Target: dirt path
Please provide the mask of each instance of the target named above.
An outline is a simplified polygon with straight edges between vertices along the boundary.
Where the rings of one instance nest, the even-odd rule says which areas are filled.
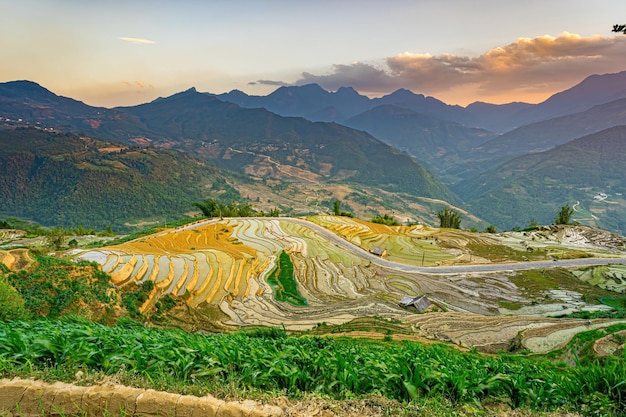
[[[132,416],[153,417],[165,416],[178,417],[382,417],[402,410],[403,415],[422,415],[423,411],[411,404],[405,405],[380,397],[340,401],[316,398],[306,398],[298,400],[289,400],[284,397],[275,398],[270,401],[276,405],[265,405],[252,400],[225,402],[211,396],[199,397],[133,388],[115,384],[104,384],[86,387],[58,382],[50,383],[35,380],[15,379],[0,379],[0,416],[7,417],[64,417],[74,415],[86,417],[128,417]],[[495,405],[489,415],[500,417],[580,417],[576,413],[561,412],[541,413],[513,410],[501,405]]]
[[[252,400],[227,402],[215,398],[211,396],[199,397],[127,387],[115,384],[105,384],[86,387],[58,382],[52,384],[34,380],[14,379],[1,379],[0,384],[0,415],[25,417],[42,415],[54,417],[77,415],[88,417],[113,416],[128,416],[219,417],[275,417],[285,415],[281,407],[264,405]]]

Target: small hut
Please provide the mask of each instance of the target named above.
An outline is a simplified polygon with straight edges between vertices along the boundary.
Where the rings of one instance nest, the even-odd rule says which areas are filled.
[[[400,301],[400,306],[407,308],[414,308],[420,312],[424,312],[432,304],[428,298],[424,295],[416,297],[403,297]]]
[[[384,257],[388,254],[387,253],[386,249],[378,246],[375,246],[370,249],[370,253],[380,257]]]

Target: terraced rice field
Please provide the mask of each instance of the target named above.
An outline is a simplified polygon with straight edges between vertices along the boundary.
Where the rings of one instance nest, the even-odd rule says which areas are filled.
[[[613,266],[601,266],[575,272],[579,279],[592,285],[618,293],[626,293],[626,267],[619,265]]]
[[[290,328],[309,328],[321,321],[342,322],[366,313],[388,315],[402,314],[401,310],[395,303],[400,296],[392,297],[393,302],[381,300],[376,294],[381,292],[388,293],[389,289],[383,279],[372,279],[375,274],[368,261],[344,251],[306,227],[288,221],[247,218],[205,222],[167,231],[108,248],[82,252],[76,258],[96,261],[102,265],[102,269],[111,275],[113,283],[120,287],[137,284],[147,280],[155,281],[155,289],[140,311],[148,311],[165,293],[182,297],[191,308],[206,304],[216,305],[231,318],[230,323],[239,325],[262,324],[284,325]],[[269,273],[276,268],[278,254],[284,252],[292,262],[297,288],[307,305],[292,305],[276,300],[267,279]]]
[[[389,226],[381,224],[371,223],[348,217],[326,216],[316,216],[308,219],[337,234],[353,244],[366,250],[370,250],[375,247],[385,248],[389,260],[408,264],[428,266],[441,265],[456,258],[460,254],[437,246],[439,229],[430,228],[422,225],[404,226]]]
[[[552,289],[552,280],[533,293],[524,280],[516,280],[513,272],[425,274],[410,272],[377,263],[359,252],[357,247],[385,246],[391,260],[421,265],[424,256],[426,265],[467,262],[468,245],[494,245],[506,237],[413,226],[388,227],[348,218],[321,216],[310,219],[340,237],[322,235],[308,222],[290,219],[245,218],[204,221],[141,238],[123,244],[77,253],[76,258],[96,261],[111,275],[113,283],[120,287],[133,286],[149,279],[155,283],[152,293],[140,310],[145,313],[164,295],[169,294],[184,300],[190,308],[201,310],[208,306],[225,314],[222,324],[239,326],[260,325],[283,326],[291,330],[311,329],[321,323],[342,324],[358,318],[375,316],[406,321],[415,327],[415,336],[436,338],[488,350],[505,348],[521,329],[543,328],[546,335],[559,331],[559,338],[548,342],[545,335],[528,342],[528,349],[541,351],[546,346],[557,346],[573,334],[586,328],[578,319],[561,328],[555,324],[564,322],[542,317],[503,317],[502,314],[561,315],[573,310],[610,308],[585,304],[580,286],[588,285],[565,272],[578,285],[570,288],[565,281],[559,281],[560,289]],[[426,294],[439,310],[449,311],[443,315],[417,315],[399,306],[401,297]],[[610,269],[608,273],[595,271],[592,276],[611,277],[613,283],[621,272]],[[338,246],[344,240],[354,245]]]
[[[523,348],[535,353],[546,353],[565,345],[578,333],[607,327],[617,323],[626,323],[626,320],[604,320],[560,319],[525,316],[487,316],[462,313],[430,313],[432,314],[407,316],[403,321],[414,326],[416,334],[431,339],[449,341],[457,345],[469,347],[475,347],[480,351],[493,353],[497,352]]]
[[[0,262],[5,266],[10,269],[22,269],[26,268],[34,262],[30,257],[27,249],[19,248],[21,249],[13,249],[8,251],[4,251],[0,250]]]

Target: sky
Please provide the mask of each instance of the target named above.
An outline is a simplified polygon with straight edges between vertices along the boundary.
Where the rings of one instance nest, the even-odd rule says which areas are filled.
[[[626,0],[380,0],[185,0],[0,0],[0,81],[33,80],[57,94],[77,99],[92,105],[108,107],[140,104],[191,88],[217,94],[237,89],[252,95],[266,95],[281,86],[317,83],[330,92],[347,85],[370,97],[379,97],[402,88],[437,98],[449,104],[465,105],[477,101],[499,104],[517,101],[538,103],[557,92],[570,88],[589,75],[626,71],[626,35],[610,32],[614,24],[626,24]]]

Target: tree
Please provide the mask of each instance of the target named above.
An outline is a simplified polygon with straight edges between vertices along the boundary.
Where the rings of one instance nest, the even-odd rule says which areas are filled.
[[[497,229],[496,226],[492,225],[489,225],[485,230],[486,233],[493,233],[491,234],[497,233]]]
[[[195,202],[191,205],[201,210],[204,216],[210,218],[216,216],[218,211],[218,205],[216,199],[206,199],[201,203]]]
[[[333,201],[333,214],[336,216],[354,217],[353,213],[346,211],[342,211],[341,208],[341,201],[337,199]]]
[[[335,216],[340,216],[341,214],[341,201],[337,199],[333,202],[333,212]]]
[[[372,224],[373,223],[384,224],[390,226],[397,226],[401,224],[392,216],[385,213],[385,214],[381,216],[380,214],[371,219]]]
[[[563,205],[557,214],[557,215],[555,219],[555,224],[559,225],[560,224],[566,225],[569,224],[574,213],[574,209],[571,207],[567,205],[564,206]]]
[[[622,24],[621,25],[617,24],[613,26],[612,32],[622,33],[626,34],[626,25]]]
[[[270,210],[268,214],[269,217],[278,217],[280,216],[280,212],[279,208],[274,208]]]
[[[63,246],[66,236],[66,231],[60,228],[54,228],[47,233],[45,238],[48,245],[53,247],[58,250]]]
[[[446,208],[439,211],[437,215],[440,221],[440,228],[449,228],[460,229],[461,220],[462,216],[458,213],[453,210]]]

